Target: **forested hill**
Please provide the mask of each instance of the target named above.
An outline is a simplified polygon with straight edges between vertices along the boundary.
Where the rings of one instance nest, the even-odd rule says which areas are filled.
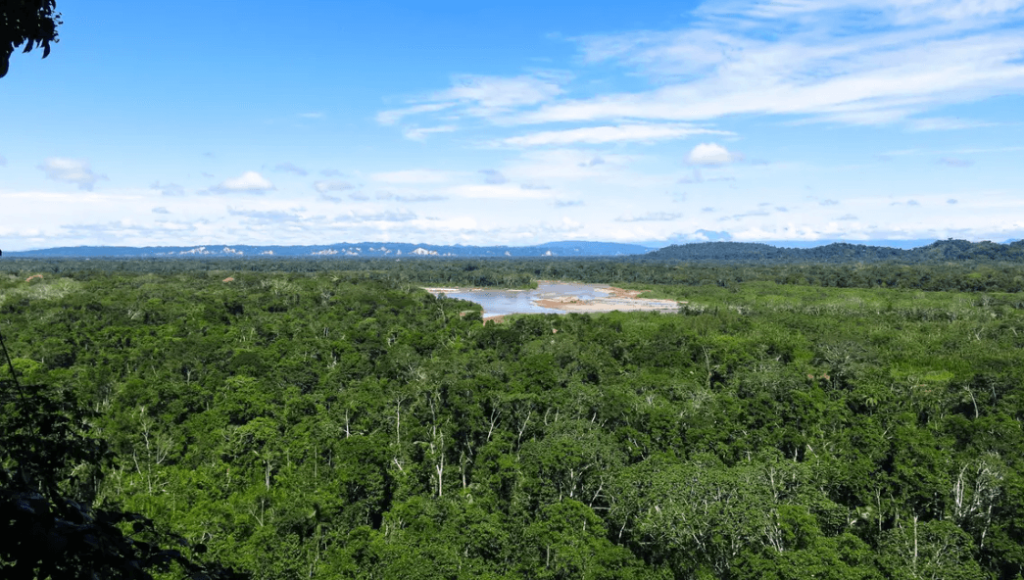
[[[860,245],[847,243],[835,243],[814,248],[781,248],[759,243],[721,242],[710,242],[670,246],[645,255],[643,259],[703,262],[764,262],[787,263],[839,263],[897,261],[907,263],[918,263],[981,260],[986,261],[1024,262],[1024,241],[1001,244],[990,242],[973,242],[951,239],[908,250],[888,247]]]
[[[405,257],[607,257],[644,254],[652,249],[640,245],[604,242],[578,241],[561,241],[525,247],[446,245],[375,242],[345,243],[297,246],[268,245],[264,246],[215,244],[202,246],[120,247],[88,246],[55,248],[9,253],[10,257],[41,258],[143,258],[163,257],[172,258],[205,257],[361,257],[366,258]]]

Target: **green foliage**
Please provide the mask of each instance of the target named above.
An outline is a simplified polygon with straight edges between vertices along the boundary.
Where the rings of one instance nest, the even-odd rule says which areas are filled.
[[[5,0],[0,7],[0,78],[4,77],[8,71],[10,56],[14,50],[24,44],[23,52],[29,52],[34,48],[43,47],[43,58],[47,57],[51,49],[51,43],[57,42],[57,28],[61,23],[60,14],[56,12],[56,0]]]
[[[1024,565],[1024,435],[1020,427],[1024,412],[1024,301],[1010,290],[1022,282],[1018,265],[694,266],[598,261],[492,261],[468,271],[456,262],[275,262],[288,271],[272,272],[265,261],[51,263],[42,280],[25,281],[43,262],[11,261],[0,283],[0,322],[21,374],[78,400],[92,412],[88,422],[117,455],[66,462],[61,481],[74,481],[85,505],[122,505],[209,549],[210,557],[263,578],[940,578],[1016,578]],[[528,283],[539,276],[646,285],[653,295],[688,301],[678,314],[530,315],[482,325],[474,304],[429,295],[416,285],[462,284],[463,276]]]

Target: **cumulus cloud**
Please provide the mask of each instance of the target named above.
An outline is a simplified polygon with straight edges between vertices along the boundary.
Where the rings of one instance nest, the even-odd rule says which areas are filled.
[[[354,189],[353,185],[347,182],[338,180],[328,180],[324,181],[318,181],[313,184],[317,192],[322,193],[344,191]]]
[[[308,175],[308,171],[302,168],[291,163],[280,163],[275,166],[274,170],[278,172],[283,172],[290,173],[301,176],[305,176]]]
[[[484,176],[485,183],[493,185],[499,185],[507,183],[509,181],[500,171],[492,169],[486,169],[478,172]]]
[[[275,189],[274,185],[259,173],[254,171],[248,171],[238,177],[225,180],[214,189],[223,192],[241,192],[260,193]]]
[[[97,181],[108,178],[106,176],[97,174],[91,169],[86,161],[66,158],[49,158],[39,167],[49,179],[76,184],[80,190],[91,191]]]
[[[714,143],[701,143],[693,148],[689,154],[687,160],[690,164],[711,166],[728,164],[738,159],[734,153],[729,152],[726,148]]]
[[[624,222],[662,221],[672,221],[680,218],[682,214],[662,212],[651,212],[646,214],[637,216],[630,215],[617,217],[615,221]]]
[[[652,142],[684,138],[693,135],[707,134],[730,135],[732,132],[692,127],[683,125],[628,124],[630,125],[590,127],[576,129],[539,132],[505,139],[501,143],[512,146],[526,146],[565,145],[574,143],[595,144],[603,144],[623,142]]]

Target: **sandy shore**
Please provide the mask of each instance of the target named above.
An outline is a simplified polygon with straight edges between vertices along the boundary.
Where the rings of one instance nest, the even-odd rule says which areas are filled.
[[[607,298],[599,298],[587,301],[583,301],[570,297],[564,297],[538,300],[532,301],[538,306],[571,312],[588,313],[596,313],[618,311],[645,311],[674,312],[678,310],[680,303],[670,300],[646,299],[623,297],[617,297],[613,295]]]

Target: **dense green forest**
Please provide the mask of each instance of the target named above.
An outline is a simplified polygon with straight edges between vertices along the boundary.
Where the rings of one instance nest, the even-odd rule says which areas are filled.
[[[0,273],[26,278],[35,274],[84,277],[113,273],[132,275],[150,273],[163,275],[201,273],[261,272],[343,274],[347,277],[398,285],[406,284],[520,288],[534,286],[536,281],[560,279],[597,283],[664,285],[675,286],[713,285],[734,287],[747,282],[771,282],[782,285],[813,286],[844,288],[895,288],[907,290],[980,292],[1024,292],[1024,264],[1007,261],[933,261],[917,264],[907,264],[892,260],[879,262],[782,264],[736,260],[691,262],[661,261],[626,257],[615,259],[597,258],[581,259],[369,259],[302,258],[268,259],[116,259],[94,260],[53,259],[6,259],[0,263]]]
[[[337,261],[35,261],[0,262],[0,326],[22,380],[72,395],[91,414],[89,428],[116,453],[92,493],[95,505],[136,511],[209,550],[210,557],[260,578],[489,578],[493,579],[604,578],[1019,578],[1024,568],[1024,295],[1024,272],[1015,264],[692,265],[599,260]],[[687,301],[678,314],[530,315],[482,325],[477,305],[427,294],[419,284],[521,286],[555,278],[624,284]]]
[[[812,248],[783,248],[761,243],[721,242],[698,243],[669,246],[642,256],[646,260],[666,260],[696,262],[749,262],[794,263],[854,263],[892,261],[917,264],[941,262],[990,261],[1024,262],[1024,240],[1003,244],[950,239],[907,250],[889,247],[844,243],[835,243]]]

